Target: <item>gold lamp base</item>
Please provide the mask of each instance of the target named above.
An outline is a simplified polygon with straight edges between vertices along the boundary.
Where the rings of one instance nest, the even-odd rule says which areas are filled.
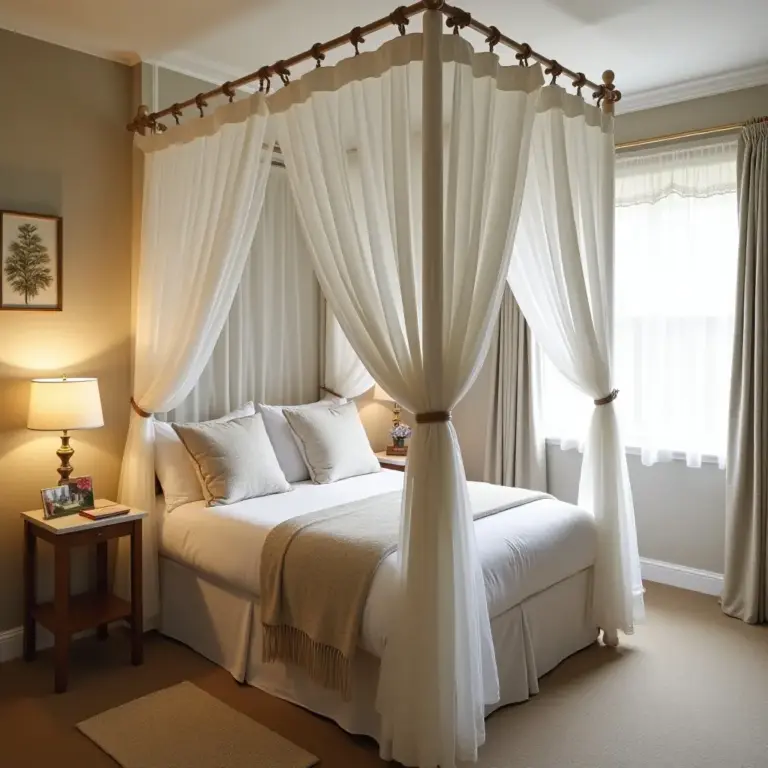
[[[407,456],[407,446],[403,444],[399,445],[394,444],[386,446],[386,454],[394,456]],[[400,423],[401,408],[397,402],[393,402],[393,429],[397,427]]]
[[[57,469],[60,478],[58,485],[68,484],[73,468],[70,463],[71,458],[74,453],[74,449],[70,445],[70,437],[66,429],[61,436],[61,445],[56,453],[60,460],[60,465]]]

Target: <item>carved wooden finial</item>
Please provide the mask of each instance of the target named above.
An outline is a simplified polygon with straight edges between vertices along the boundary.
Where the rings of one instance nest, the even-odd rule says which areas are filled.
[[[602,106],[604,114],[613,114],[614,108],[614,103],[619,100],[614,97],[615,86],[614,85],[615,73],[611,70],[605,70],[602,75],[602,79],[604,86],[603,93]]]
[[[149,107],[143,104],[138,107],[137,112],[133,120],[126,126],[129,131],[143,135],[145,135],[151,124],[149,117]]]

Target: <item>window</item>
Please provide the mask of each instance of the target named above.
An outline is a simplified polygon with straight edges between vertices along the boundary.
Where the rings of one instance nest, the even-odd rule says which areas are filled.
[[[614,380],[620,390],[619,405],[625,444],[639,449],[644,465],[684,454],[689,466],[700,466],[703,456],[716,457],[723,467],[726,445],[738,244],[736,142],[726,142],[619,156],[616,165],[616,221]],[[578,446],[584,440],[593,405],[546,361],[543,376],[543,408],[545,435],[560,438],[562,447]]]

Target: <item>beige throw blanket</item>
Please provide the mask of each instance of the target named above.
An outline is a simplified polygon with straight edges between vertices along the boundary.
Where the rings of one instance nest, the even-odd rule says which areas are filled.
[[[278,525],[267,536],[261,559],[261,617],[263,628],[263,661],[270,662],[278,660],[299,665],[316,682],[324,687],[341,691],[348,698],[351,665],[358,643],[363,613],[372,580],[381,562],[396,550],[398,544],[402,491],[396,491],[295,517]],[[503,494],[475,494],[470,487],[474,521],[550,495],[519,489],[505,488]]]

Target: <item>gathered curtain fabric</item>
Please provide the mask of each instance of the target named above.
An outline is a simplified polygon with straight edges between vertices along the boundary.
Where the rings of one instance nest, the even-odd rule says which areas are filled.
[[[406,35],[332,67],[321,67],[278,91],[269,102],[323,293],[348,341],[374,379],[404,407],[417,414],[446,414],[459,402],[475,378],[491,340],[519,215],[536,93],[543,81],[539,68],[501,67],[495,54],[476,54],[460,36],[442,36],[439,12],[424,13],[424,35]],[[412,766],[454,766],[458,759],[474,760],[485,736],[484,706],[499,699],[498,681],[488,612],[459,445],[451,421],[417,422],[409,449],[399,549],[399,591],[380,670],[377,706],[381,716],[381,756]]]
[[[768,318],[765,313],[768,302],[768,117],[744,126],[739,143],[739,250],[734,343],[729,418],[729,430],[726,475],[726,532],[725,577],[721,604],[724,612],[749,623],[768,622],[768,444],[768,422],[765,415],[768,408]]]
[[[614,152],[613,119],[555,85],[542,88],[533,129],[529,166],[520,224],[509,276],[510,285],[535,338],[558,370],[576,387],[593,400],[606,398],[614,388],[612,365],[614,241]],[[593,604],[595,622],[603,629],[606,643],[617,642],[617,629],[629,634],[643,614],[643,593],[632,498],[615,401],[594,407],[585,446],[577,504],[594,513],[598,531],[598,551],[595,565]]]
[[[273,164],[267,182],[263,205],[254,238],[232,306],[209,361],[192,391],[179,406],[164,416],[169,421],[196,421],[219,417],[250,400],[276,404],[300,404],[317,399],[320,370],[318,328],[322,300],[287,175],[283,168]]]
[[[489,353],[493,379],[486,445],[484,479],[491,483],[546,491],[546,448],[541,427],[540,406],[540,357],[530,330],[510,288],[506,285],[502,299],[494,348]]]
[[[137,136],[136,144],[145,154],[141,239],[137,285],[133,396],[138,408],[147,413],[167,412],[181,404],[195,385],[210,358],[228,316],[250,251],[263,202],[272,151],[267,105],[259,94],[225,106],[207,117],[154,136]],[[132,409],[120,479],[119,501],[131,507],[152,512],[154,505],[154,427],[152,418],[145,418]],[[159,613],[156,531],[151,519],[144,527],[144,617],[151,623]],[[127,592],[125,550],[120,550],[116,583],[119,592]]]

